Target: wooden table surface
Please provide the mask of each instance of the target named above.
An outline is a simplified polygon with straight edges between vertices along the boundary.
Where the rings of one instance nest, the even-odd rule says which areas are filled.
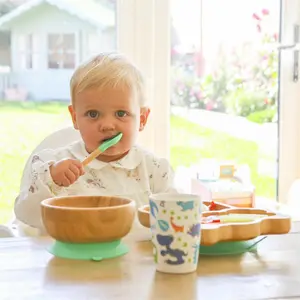
[[[122,257],[100,262],[74,261],[55,258],[44,249],[51,242],[47,239],[18,238],[0,239],[0,300],[11,299],[23,300],[30,299],[79,300],[92,299],[160,300],[176,299],[185,300],[202,299],[206,300],[265,299],[300,299],[300,223],[296,223],[290,234],[279,236],[270,236],[260,244],[257,258],[252,254],[235,257],[200,257],[197,273],[182,275],[172,275],[156,272],[152,256],[152,250],[150,242],[132,242],[129,238],[125,239],[131,250],[128,254]]]

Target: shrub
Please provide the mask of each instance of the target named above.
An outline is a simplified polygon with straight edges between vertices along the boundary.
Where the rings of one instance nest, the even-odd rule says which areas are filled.
[[[277,114],[277,112],[274,107],[274,109],[268,109],[261,111],[254,112],[249,115],[248,115],[247,119],[252,122],[258,123],[260,124],[274,122],[276,118]]]

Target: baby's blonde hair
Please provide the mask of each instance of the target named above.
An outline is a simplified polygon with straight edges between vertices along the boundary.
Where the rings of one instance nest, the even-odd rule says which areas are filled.
[[[76,95],[90,88],[99,88],[99,89],[107,87],[129,87],[137,96],[141,107],[145,106],[146,101],[145,94],[145,85],[143,75],[136,66],[125,57],[123,55],[115,53],[103,53],[93,57],[86,62],[81,64],[75,71],[70,82],[70,90],[72,103],[74,106]]]

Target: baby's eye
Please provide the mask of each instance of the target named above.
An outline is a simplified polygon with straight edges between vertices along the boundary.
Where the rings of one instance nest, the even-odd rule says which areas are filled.
[[[122,118],[128,115],[127,112],[121,110],[116,112],[116,116]]]
[[[87,116],[92,119],[95,119],[99,117],[99,112],[95,111],[96,110],[92,110],[87,112]]]

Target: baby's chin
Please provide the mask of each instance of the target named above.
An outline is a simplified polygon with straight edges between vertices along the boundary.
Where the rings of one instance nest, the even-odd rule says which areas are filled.
[[[102,154],[98,157],[99,160],[107,162],[116,161],[126,156],[127,155],[129,150],[127,151],[115,149],[113,147],[109,149],[108,149]]]

